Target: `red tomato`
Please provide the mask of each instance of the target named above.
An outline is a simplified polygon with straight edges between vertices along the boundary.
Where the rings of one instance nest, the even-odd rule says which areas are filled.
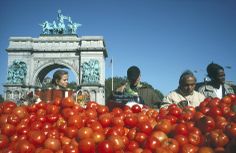
[[[83,126],[82,119],[80,115],[73,115],[69,117],[67,122],[68,124],[68,126],[74,126],[78,128],[81,128]]]
[[[186,124],[182,123],[180,123],[176,125],[174,129],[174,131],[175,135],[179,134],[184,135],[186,135],[184,136],[188,135],[188,130]]]
[[[137,104],[136,104],[132,106],[131,109],[133,113],[137,113],[141,112],[141,107]]]
[[[217,129],[216,129],[212,131],[211,131],[209,136],[211,141],[212,145],[216,147],[224,147],[229,141],[229,140],[226,134],[224,134],[221,130]]]
[[[161,119],[157,121],[157,123],[154,128],[156,130],[160,130],[166,133],[166,134],[170,134],[169,133],[171,130],[171,124],[170,120],[166,119]]]
[[[134,140],[137,130],[135,129],[137,128],[133,128],[129,130],[127,134],[128,139],[130,140]]]
[[[5,114],[11,113],[13,109],[17,107],[16,103],[11,101],[4,101],[2,104],[2,109],[3,113],[7,113]]]
[[[15,109],[13,109],[12,113],[16,115],[21,119],[26,118],[24,117],[28,116],[28,113],[26,107],[20,106],[16,107]]]
[[[203,146],[205,147],[200,147],[198,151],[198,153],[214,153],[214,151],[211,147]]]
[[[179,145],[182,146],[188,143],[188,138],[186,136],[182,135],[176,135],[175,134],[174,139],[178,141]]]
[[[155,149],[161,146],[161,142],[155,137],[153,136],[149,136],[145,142],[144,144],[144,148],[149,149],[153,151],[155,151]]]
[[[104,136],[103,132],[93,132],[92,138],[93,140],[96,144],[101,142],[105,140],[105,134]]]
[[[162,147],[170,150],[174,153],[178,153],[179,151],[179,146],[178,141],[172,138],[168,138],[164,140],[161,144]]]
[[[74,112],[72,108],[63,108],[61,112],[62,115],[64,119],[67,119],[71,116],[76,114],[75,111]]]
[[[111,143],[113,148],[115,151],[124,149],[125,145],[124,147],[124,142],[122,140],[121,136],[117,136],[111,135],[113,136],[109,136],[108,139]]]
[[[3,125],[2,124],[1,130],[1,134],[3,134],[7,136],[12,136],[15,132],[15,126],[11,124],[7,123]]]
[[[228,95],[226,96],[221,99],[221,103],[230,104],[231,104],[232,98],[231,99],[232,95],[231,96],[231,97]],[[233,99],[234,99],[234,98],[233,97]]]
[[[228,123],[225,128],[225,133],[231,138],[235,138],[236,136],[236,123]]]
[[[184,144],[181,149],[180,152],[183,153],[197,153],[198,149],[198,147],[191,144],[187,144],[189,143],[185,144]]]
[[[97,111],[93,109],[87,109],[85,112],[87,117],[89,118],[93,118],[96,119],[97,117]]]
[[[20,121],[20,119],[17,115],[12,113],[11,115],[10,113],[7,119],[7,122],[13,125],[17,125]]]
[[[72,97],[67,97],[63,99],[62,98],[61,105],[61,106],[65,108],[66,107],[73,107],[75,104],[75,102]]]
[[[87,138],[91,138],[93,134],[93,130],[91,128],[87,127],[83,127],[81,128],[80,128],[77,135],[80,140],[83,139]]]
[[[32,144],[27,140],[19,140],[17,146],[17,152],[22,153],[31,153],[35,152],[35,148],[36,149],[34,145]]]
[[[7,136],[3,134],[0,134],[0,149],[6,148],[9,142],[9,140]]]
[[[79,141],[79,151],[83,153],[95,153],[95,141],[94,143],[93,139],[89,138],[86,138]]]
[[[139,125],[138,126],[138,130],[148,135],[151,134],[152,130],[152,127],[150,123],[149,122],[145,122]]]
[[[197,125],[200,130],[204,133],[211,131],[215,128],[215,122],[212,117],[208,116],[205,116],[201,118],[197,121]]]
[[[27,135],[28,135],[28,140],[36,146],[39,145],[43,144],[46,139],[46,137],[41,131],[37,130],[32,130],[34,131],[29,131]]]
[[[136,116],[129,116],[131,117],[126,117],[124,118],[124,122],[126,127],[132,128],[136,126],[137,126],[138,120]]]
[[[151,135],[152,136],[156,137],[160,142],[161,142],[168,138],[166,134],[162,131],[153,131]]]
[[[107,140],[105,140],[101,142],[97,145],[97,152],[100,153],[113,153],[113,146],[111,142]]]
[[[65,145],[63,148],[63,153],[79,153],[78,147],[70,144],[69,145]]]
[[[112,121],[112,125],[115,126],[124,126],[124,122],[122,118],[123,117],[117,116],[113,118]]]
[[[139,144],[144,143],[144,142],[147,138],[148,137],[147,134],[146,134],[143,132],[137,132],[135,136],[134,140],[138,142]]]
[[[98,107],[98,103],[91,101],[89,102],[87,102],[86,109],[93,109],[97,110]]]
[[[110,113],[105,113],[107,114],[103,114],[99,116],[98,120],[101,124],[103,128],[110,126],[110,125],[112,121],[112,117]]]
[[[106,113],[108,113],[109,112],[109,108],[106,106],[102,105],[98,105],[97,112],[99,115]]]
[[[74,126],[68,126],[70,127],[66,127],[65,131],[65,135],[70,138],[74,138],[77,134],[78,132],[78,128]]]
[[[54,151],[57,151],[61,149],[61,142],[57,139],[51,138],[47,138],[44,143],[44,147],[47,149],[50,149]]]
[[[58,114],[60,110],[59,106],[58,106],[54,104],[47,104],[46,109],[47,114]]]
[[[131,152],[135,150],[135,149],[139,147],[139,146],[138,142],[137,142],[133,140],[129,141],[129,142],[127,146],[126,145],[126,150],[131,151]]]
[[[195,133],[189,133],[188,138],[189,143],[194,145],[197,146],[200,144],[201,139],[200,135],[199,135]]]

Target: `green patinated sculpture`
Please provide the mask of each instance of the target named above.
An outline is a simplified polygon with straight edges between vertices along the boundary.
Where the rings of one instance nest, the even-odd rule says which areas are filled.
[[[85,84],[90,84],[99,83],[100,77],[99,69],[100,69],[99,65],[99,61],[95,59],[92,59],[88,62],[84,62],[82,65],[82,83]]]
[[[77,30],[77,28],[81,26],[81,24],[74,22],[73,24],[71,17],[69,16],[64,16],[61,11],[62,10],[58,10],[57,23],[55,20],[51,23],[47,21],[46,21],[39,25],[43,28],[42,29],[43,33],[41,34],[76,34]]]
[[[7,83],[12,84],[23,84],[25,83],[25,79],[27,74],[27,66],[25,62],[17,60],[14,60],[12,65],[8,68],[8,72]]]

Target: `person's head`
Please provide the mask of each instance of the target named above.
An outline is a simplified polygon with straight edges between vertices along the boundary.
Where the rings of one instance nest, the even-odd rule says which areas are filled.
[[[212,80],[211,81],[217,84],[224,84],[225,80],[225,76],[224,69],[223,67],[217,64],[213,63],[212,63],[208,65],[207,68],[208,77]]]
[[[179,89],[184,93],[182,94],[188,95],[192,94],[195,88],[196,84],[196,78],[193,73],[189,70],[188,70],[184,72],[183,72],[179,79]]]
[[[127,73],[127,78],[131,84],[132,85],[137,86],[140,81],[140,69],[136,66],[132,66],[128,68]]]
[[[68,85],[68,72],[64,70],[57,70],[53,75],[52,84],[56,86],[63,87],[61,88],[66,88]]]

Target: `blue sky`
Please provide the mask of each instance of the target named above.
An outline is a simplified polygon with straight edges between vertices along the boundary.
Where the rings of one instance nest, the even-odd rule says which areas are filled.
[[[206,74],[206,66],[212,61],[223,66],[231,66],[231,69],[225,69],[226,75],[226,79],[236,83],[236,64],[235,60],[236,56],[236,0],[132,0],[42,0],[38,1],[30,0],[5,0],[0,2],[0,17],[1,21],[0,28],[0,85],[0,94],[3,94],[3,86],[7,77],[7,64],[8,56],[5,50],[9,44],[9,37],[14,36],[23,36],[38,37],[42,31],[40,24],[46,20],[51,21],[56,20],[57,10],[61,9],[63,14],[72,18],[73,22],[80,22],[82,25],[77,32],[79,36],[102,36],[104,37],[108,53],[106,72],[106,77],[111,77],[111,69],[108,63],[113,56],[114,72],[114,76],[125,76],[128,67],[134,65],[140,67],[142,74],[141,80],[150,83],[155,88],[166,94],[178,86],[178,80],[181,73],[187,69],[198,72],[196,74],[198,81],[202,81]]]

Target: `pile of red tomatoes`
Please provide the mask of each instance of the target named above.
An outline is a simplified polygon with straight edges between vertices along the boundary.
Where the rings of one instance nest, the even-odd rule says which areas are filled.
[[[131,107],[126,106],[122,108],[117,107],[109,110],[107,106],[100,105],[95,102],[88,102],[85,108],[75,103],[73,99],[69,97],[62,100],[58,98],[54,99],[51,103],[40,102],[29,106],[17,106],[14,102],[6,101],[0,104],[0,153],[73,153],[169,153],[225,153],[223,152],[231,153],[235,152],[236,148],[236,95],[230,94],[221,99],[215,98],[207,98],[196,108],[189,106],[181,108],[174,104],[170,105],[169,107],[158,110],[142,108],[138,105],[134,105]]]

